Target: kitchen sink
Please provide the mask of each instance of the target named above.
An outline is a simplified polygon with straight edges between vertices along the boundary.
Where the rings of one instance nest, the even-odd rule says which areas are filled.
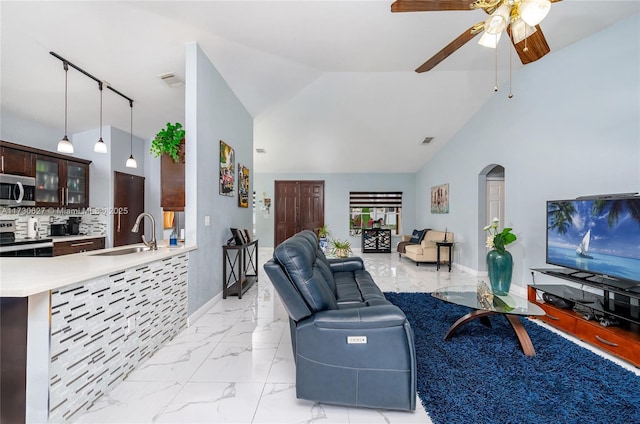
[[[96,253],[89,255],[92,256],[115,256],[124,255],[142,252],[151,250],[150,248],[141,246],[136,246],[138,247],[134,247],[122,249]]]

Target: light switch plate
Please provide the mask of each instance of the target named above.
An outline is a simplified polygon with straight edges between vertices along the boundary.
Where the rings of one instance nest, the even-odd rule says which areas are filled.
[[[205,226],[209,226],[210,224],[210,216],[205,216],[204,219],[204,224]]]

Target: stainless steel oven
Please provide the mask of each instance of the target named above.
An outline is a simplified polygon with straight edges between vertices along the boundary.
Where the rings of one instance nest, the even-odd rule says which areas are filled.
[[[11,206],[35,206],[35,177],[30,177],[6,174],[0,174],[0,205]]]

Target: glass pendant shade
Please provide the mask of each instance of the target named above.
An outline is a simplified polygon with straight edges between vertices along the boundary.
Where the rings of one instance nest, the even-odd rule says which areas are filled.
[[[98,141],[95,143],[94,148],[94,152],[101,153],[107,153],[107,146],[106,144],[101,137],[100,137]]]
[[[501,33],[506,27],[508,23],[510,14],[510,6],[506,4],[502,4],[485,22],[485,31],[490,34],[495,35]]]
[[[126,167],[131,168],[137,168],[137,163],[132,154],[127,160],[126,163]]]
[[[73,154],[74,152],[73,144],[69,141],[68,137],[65,135],[58,143],[57,147],[57,151],[62,153]]]
[[[539,24],[546,16],[549,12],[552,3],[548,0],[523,0],[519,6],[519,13],[521,17],[527,24],[531,26],[535,26]]]
[[[485,31],[478,42],[478,44],[487,47],[496,49],[502,33],[501,32],[496,34],[490,34]]]

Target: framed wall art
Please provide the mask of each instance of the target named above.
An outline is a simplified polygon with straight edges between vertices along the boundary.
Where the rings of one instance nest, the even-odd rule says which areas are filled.
[[[445,214],[449,213],[449,184],[443,184],[437,186],[431,187],[431,213],[438,214]]]
[[[219,168],[220,172],[219,181],[219,194],[227,196],[234,196],[234,172],[235,154],[233,148],[221,140],[220,143],[220,163]]]
[[[244,208],[249,208],[249,169],[238,162],[238,206]]]

